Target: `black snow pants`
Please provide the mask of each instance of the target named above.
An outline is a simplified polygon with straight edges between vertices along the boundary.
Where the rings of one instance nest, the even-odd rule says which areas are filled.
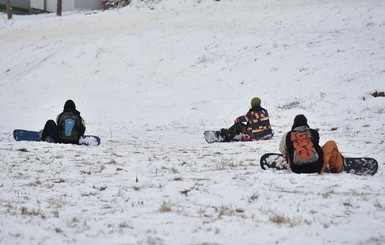
[[[240,123],[236,123],[229,128],[227,129],[221,129],[220,131],[220,135],[223,139],[223,142],[229,142],[233,140],[235,136],[242,134],[247,134],[247,125],[244,124],[239,122]]]
[[[51,120],[48,120],[45,125],[42,134],[41,139],[42,141],[46,141],[52,143],[57,143],[59,142],[58,131],[58,127],[55,122],[56,121]]]

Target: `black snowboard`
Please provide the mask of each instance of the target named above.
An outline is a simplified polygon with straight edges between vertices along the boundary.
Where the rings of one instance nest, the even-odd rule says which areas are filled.
[[[374,158],[362,157],[345,157],[344,160],[343,168],[342,172],[344,172],[359,175],[373,175],[377,173],[378,167],[378,162]],[[260,164],[261,168],[265,170],[270,168],[280,170],[288,169],[288,165],[286,157],[282,154],[276,153],[265,153],[260,159]]]

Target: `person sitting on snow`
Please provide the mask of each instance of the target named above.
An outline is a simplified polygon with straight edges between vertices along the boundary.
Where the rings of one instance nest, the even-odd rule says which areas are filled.
[[[343,167],[343,158],[335,142],[331,140],[326,142],[321,148],[319,144],[319,133],[315,130],[310,128],[307,123],[307,119],[303,114],[295,116],[291,131],[284,134],[280,142],[279,151],[287,157],[289,166],[292,171],[296,173],[317,173],[322,174],[328,165],[331,173],[338,173],[342,171]]]
[[[226,129],[221,129],[218,133],[223,142],[238,141],[246,141],[267,140],[272,138],[273,134],[270,123],[268,111],[261,107],[261,100],[258,96],[251,99],[251,108],[246,115],[241,116],[235,119],[235,123],[230,128]]]
[[[76,104],[71,100],[67,100],[65,103],[63,112],[58,115],[56,120],[57,124],[52,120],[48,120],[45,125],[43,130],[40,133],[40,139],[47,142],[54,143],[64,143],[79,144],[79,138],[84,135],[86,129],[84,119],[80,116],[80,112],[76,110]]]

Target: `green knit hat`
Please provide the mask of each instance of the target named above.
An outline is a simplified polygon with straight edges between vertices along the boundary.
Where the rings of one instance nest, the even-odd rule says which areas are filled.
[[[261,99],[258,97],[254,97],[251,101],[251,106],[254,107],[262,105],[261,104]]]

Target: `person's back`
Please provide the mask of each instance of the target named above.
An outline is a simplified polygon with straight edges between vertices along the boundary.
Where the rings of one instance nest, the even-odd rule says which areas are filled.
[[[75,103],[71,100],[66,100],[64,107],[63,112],[58,115],[56,122],[52,120],[48,120],[45,125],[40,136],[41,140],[49,142],[58,143],[66,143],[79,144],[79,138],[84,135],[85,131],[85,124],[83,119],[80,115],[80,112],[76,110]]]
[[[317,131],[309,127],[306,122],[304,123],[299,123],[293,126],[291,131],[287,134],[286,139],[286,144],[289,158],[289,162],[291,166],[292,171],[298,173],[320,173],[322,169],[323,165],[323,153],[321,148],[319,145],[319,135]]]
[[[245,118],[245,122],[247,123],[247,134],[243,134],[242,139],[244,141],[260,140],[273,137],[272,136],[272,131],[268,111],[260,106],[255,106],[250,109],[248,113],[244,116],[237,118],[236,122],[241,122],[242,118]]]
[[[64,106],[64,109],[62,113],[58,115],[57,119],[58,131],[58,138],[60,143],[69,143],[78,144],[80,136],[84,135],[85,129],[83,120],[80,115],[80,112],[76,110],[75,103],[71,100],[67,100]]]
[[[343,159],[335,142],[330,140],[325,143],[322,147],[319,144],[319,133],[315,130],[310,128],[307,122],[307,118],[301,114],[295,117],[291,130],[282,136],[281,142],[279,148],[280,152],[286,156],[291,170],[296,173],[316,173],[323,174],[328,164],[331,172],[336,173],[341,172],[343,164]]]
[[[250,141],[257,140],[270,139],[273,135],[271,127],[270,122],[268,111],[261,106],[261,101],[259,97],[254,97],[251,101],[252,108],[248,111],[246,115],[238,117],[235,121],[237,123],[246,123],[247,128],[247,132],[243,134],[241,140],[244,141]]]

